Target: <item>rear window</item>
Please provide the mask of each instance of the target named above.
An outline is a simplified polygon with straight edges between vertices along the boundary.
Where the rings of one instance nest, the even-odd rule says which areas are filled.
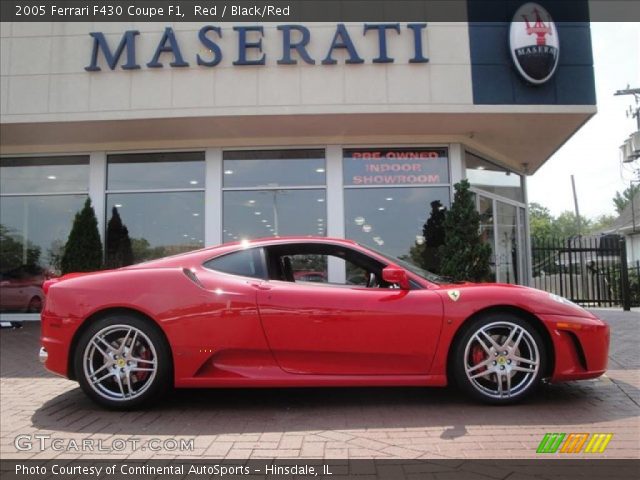
[[[265,278],[261,249],[247,249],[223,255],[210,260],[204,263],[204,267],[213,270],[225,273],[247,277],[258,278]]]

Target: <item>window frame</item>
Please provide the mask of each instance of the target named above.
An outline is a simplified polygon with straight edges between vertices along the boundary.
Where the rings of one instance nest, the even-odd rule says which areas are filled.
[[[251,147],[225,148],[221,149],[221,156],[219,168],[220,184],[221,213],[220,226],[220,243],[231,241],[241,240],[240,236],[236,235],[228,231],[228,226],[224,223],[225,211],[225,192],[262,192],[308,190],[317,190],[322,191],[324,198],[323,204],[324,206],[323,218],[325,219],[324,225],[325,231],[323,236],[327,236],[329,210],[328,205],[329,201],[327,145],[306,145],[305,146],[293,147],[274,146],[264,147],[255,146]],[[225,154],[232,152],[270,152],[293,151],[301,151],[299,150],[319,151],[323,154],[322,158],[324,162],[324,183],[316,184],[294,185],[262,186],[255,186],[251,187],[243,186],[224,186],[225,166]],[[280,233],[276,231],[272,235],[277,237]],[[237,161],[241,161],[241,159],[231,159]],[[269,159],[264,159],[264,161],[269,161]]]

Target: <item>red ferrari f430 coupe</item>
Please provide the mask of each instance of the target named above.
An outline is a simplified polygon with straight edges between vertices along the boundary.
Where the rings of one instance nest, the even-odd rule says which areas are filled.
[[[42,316],[41,358],[48,370],[78,381],[85,393],[101,405],[112,408],[136,408],[160,397],[169,388],[369,386],[443,386],[454,383],[474,398],[497,405],[517,401],[532,393],[541,383],[593,378],[604,374],[608,361],[609,327],[593,314],[561,297],[527,287],[502,284],[453,283],[431,273],[348,240],[304,237],[290,237],[237,242],[109,271],[71,275],[45,282],[46,301]]]

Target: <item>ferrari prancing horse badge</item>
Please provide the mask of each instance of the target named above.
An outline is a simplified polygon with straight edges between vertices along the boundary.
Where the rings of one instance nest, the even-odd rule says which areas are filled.
[[[460,294],[461,295],[459,290],[448,290],[447,293],[451,300],[455,302],[456,301],[460,298]]]

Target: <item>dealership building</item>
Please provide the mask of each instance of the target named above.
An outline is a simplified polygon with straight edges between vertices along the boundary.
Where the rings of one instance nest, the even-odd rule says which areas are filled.
[[[478,23],[299,23],[237,24],[173,23],[1,23],[1,113],[0,204],[3,319],[37,319],[38,293],[29,278],[57,273],[60,255],[76,214],[90,197],[104,243],[108,224],[116,215],[127,228],[135,262],[239,239],[279,235],[313,235],[350,238],[390,254],[410,258],[429,241],[427,221],[452,204],[455,183],[466,178],[471,184],[482,220],[482,235],[493,248],[492,267],[496,281],[529,284],[531,267],[527,212],[526,177],[532,174],[596,112],[589,23],[554,23],[553,6],[507,13],[506,22]]]

